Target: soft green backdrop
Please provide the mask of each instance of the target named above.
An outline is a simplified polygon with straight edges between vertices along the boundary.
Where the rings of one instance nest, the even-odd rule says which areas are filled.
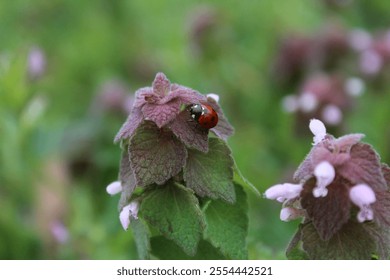
[[[390,27],[390,4],[387,0],[353,1],[351,5],[342,9],[330,9],[321,0],[217,1],[69,0],[14,0],[0,2],[0,259],[136,259],[137,255],[131,232],[124,232],[118,220],[117,204],[119,197],[110,197],[105,191],[106,185],[117,178],[120,149],[112,140],[126,117],[125,113],[108,105],[111,99],[102,98],[101,93],[107,83],[114,84],[130,96],[137,88],[150,85],[157,71],[163,71],[171,81],[199,90],[203,93],[214,92],[220,94],[220,102],[237,133],[228,140],[235,158],[243,174],[262,192],[271,185],[292,180],[292,173],[311,147],[311,135],[297,136],[294,132],[294,118],[282,111],[280,101],[282,96],[294,92],[295,88],[281,89],[270,80],[270,68],[281,37],[292,32],[315,33],[330,20],[336,20],[348,28],[362,27],[372,31]],[[298,222],[283,223],[279,219],[280,205],[248,193],[250,200],[248,248],[250,259],[283,259],[285,248]],[[370,86],[347,117],[344,132],[362,132],[368,136],[364,139],[377,149],[386,163],[390,160],[389,123],[390,85],[386,83],[379,88]],[[46,60],[45,71],[34,79],[27,75],[27,57],[32,48],[42,49]],[[210,19],[199,19],[199,15],[208,11],[213,27],[202,32],[202,22]],[[53,239],[53,229],[66,240]]]

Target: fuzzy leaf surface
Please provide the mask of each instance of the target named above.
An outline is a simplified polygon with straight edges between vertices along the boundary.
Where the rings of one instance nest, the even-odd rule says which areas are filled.
[[[182,249],[176,244],[173,241],[169,240],[162,236],[156,236],[151,239],[152,254],[160,259],[167,260],[218,260],[225,259],[223,255],[207,241],[203,240],[200,240],[198,247],[197,253],[192,257],[184,253]]]
[[[358,184],[363,183],[367,184],[375,190],[387,190],[387,185],[382,173],[382,166],[380,163],[378,154],[375,151],[370,145],[366,144],[359,143],[351,147],[350,154],[350,160],[339,168],[338,171],[340,174],[349,180],[354,184]]]
[[[240,185],[235,185],[235,189],[237,197],[235,204],[230,204],[220,200],[212,200],[204,210],[206,218],[206,225],[205,236],[213,246],[220,249],[224,256],[225,256],[229,259],[247,259],[246,238],[248,231],[248,218],[247,214],[248,208],[246,194]]]
[[[183,110],[175,119],[170,125],[170,128],[172,131],[187,147],[196,149],[203,152],[208,152],[208,130],[203,129],[192,119],[188,110]]]
[[[220,198],[228,202],[233,203],[235,200],[235,194],[233,180],[233,167],[234,163],[232,158],[230,149],[225,142],[217,138],[209,138],[209,149],[208,153],[204,153],[197,150],[189,150],[186,164],[184,170],[184,179],[188,187],[195,191],[196,194],[202,197],[206,196],[214,199],[218,199]]]
[[[302,235],[303,247],[310,259],[325,260],[366,260],[371,259],[372,255],[376,250],[376,246],[375,241],[365,229],[361,223],[350,221],[341,228],[332,238],[326,241],[321,239],[312,223],[310,222],[302,226]]]
[[[286,257],[290,260],[307,260],[309,259],[306,253],[301,247],[302,246],[301,241],[301,227],[299,227],[297,231],[294,235],[289,244],[286,250]]]
[[[210,130],[214,133],[220,138],[225,141],[226,141],[228,137],[232,135],[234,133],[234,129],[228,121],[225,116],[221,108],[217,102],[213,99],[208,97],[207,102],[208,104],[213,107],[213,109],[217,112],[218,116],[218,124],[213,128]]]
[[[376,251],[375,253],[378,258],[384,260],[388,260],[390,255],[390,228],[387,226],[380,226],[374,223],[364,223],[363,226],[376,243]]]
[[[131,166],[134,172],[137,183],[137,185],[141,187],[155,183],[162,184],[180,172],[184,165],[187,157],[187,152],[184,145],[174,136],[172,132],[166,129],[160,129],[152,122],[146,121],[136,130],[134,135],[130,141],[129,150]]]
[[[140,109],[135,107],[133,107],[133,108],[124,124],[122,126],[119,131],[115,137],[114,142],[115,143],[119,142],[120,140],[130,138],[141,123],[144,119],[143,115]]]
[[[327,187],[328,193],[326,197],[321,197],[317,198],[313,196],[312,191],[315,185],[316,180],[312,178],[305,183],[303,190],[301,193],[302,200],[301,201],[302,207],[306,210],[309,217],[313,222],[314,226],[323,240],[328,240],[349,220],[351,204],[349,197],[349,189],[346,181],[342,180],[342,178],[337,178]]]
[[[202,234],[204,227],[204,219],[203,214],[199,207],[198,200],[190,190],[179,184],[170,181],[166,184],[148,192],[143,199],[141,205],[140,213],[145,220],[153,226],[158,229],[160,233],[168,239],[173,241],[182,248],[185,253],[191,256],[195,255],[197,250],[197,246]]]
[[[135,241],[139,259],[150,259],[150,252],[151,248],[150,241],[150,234],[149,230],[147,226],[142,219],[132,219],[130,223],[130,226],[132,230],[134,241]]]
[[[152,85],[153,91],[158,95],[163,97],[164,96],[169,93],[170,87],[171,86],[170,82],[167,78],[164,73],[158,72],[160,73],[157,73]]]
[[[152,121],[157,124],[158,127],[162,127],[170,122],[178,115],[180,111],[180,107],[181,103],[179,99],[174,99],[164,104],[151,103],[147,103],[142,107],[142,111],[144,116],[146,120],[148,120]]]
[[[130,159],[129,154],[127,150],[127,147],[124,147],[124,152],[123,150],[120,165],[119,179],[120,181],[122,186],[122,190],[121,197],[119,203],[119,210],[120,212],[122,208],[129,203],[132,194],[136,186],[136,180],[132,169],[130,163]]]

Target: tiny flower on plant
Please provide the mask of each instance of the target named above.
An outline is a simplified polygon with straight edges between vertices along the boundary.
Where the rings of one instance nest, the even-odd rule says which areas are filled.
[[[299,196],[300,193],[302,189],[302,185],[300,184],[292,184],[287,183],[283,184],[279,184],[271,187],[265,192],[265,197],[269,199],[274,199],[278,201],[279,202],[285,202],[285,201],[294,199]]]
[[[323,123],[316,119],[312,119],[309,126],[314,135],[314,142],[311,150],[295,172],[294,179],[298,184],[285,183],[273,186],[266,190],[265,197],[269,199],[275,199],[284,204],[279,217],[283,222],[302,217],[303,221],[296,235],[301,242],[304,252],[311,258],[355,258],[361,259],[371,258],[371,253],[385,260],[389,256],[390,242],[388,235],[390,228],[390,168],[385,164],[380,162],[379,156],[371,146],[361,142],[363,134],[350,134],[338,138],[326,133],[326,129]]]
[[[285,207],[284,209],[283,207],[280,213],[280,219],[285,222],[290,221],[295,219],[300,218],[304,216],[304,210],[295,208],[293,207]]]
[[[328,191],[326,188],[333,180],[335,177],[335,171],[333,167],[329,162],[325,161],[322,162],[321,162],[315,167],[314,171],[314,175],[316,178],[316,186],[313,190],[313,196],[316,197],[324,197],[327,195]]]
[[[367,220],[372,220],[373,218],[373,211],[370,205],[374,203],[376,200],[375,194],[374,192],[368,185],[364,184],[358,184],[350,189],[349,195],[351,200],[354,204],[360,208],[357,218],[359,222],[363,222]]]
[[[122,186],[120,181],[117,181],[110,183],[106,188],[107,193],[111,195],[115,195],[121,192],[122,190]]]
[[[124,206],[119,215],[120,221],[124,230],[127,230],[130,224],[131,219],[138,219],[139,203],[138,201],[132,201],[131,203],[125,206]]]

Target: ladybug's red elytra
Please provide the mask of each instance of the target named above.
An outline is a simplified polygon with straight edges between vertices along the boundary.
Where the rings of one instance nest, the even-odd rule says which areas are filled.
[[[202,103],[198,103],[200,104],[193,104],[189,106],[189,111],[191,115],[192,118],[202,127],[206,129],[210,129],[216,126],[218,122],[218,115],[214,109],[209,105]]]

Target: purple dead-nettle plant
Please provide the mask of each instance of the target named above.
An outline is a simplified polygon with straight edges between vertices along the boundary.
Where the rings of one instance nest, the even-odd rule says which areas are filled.
[[[238,171],[226,142],[227,138],[233,134],[233,128],[226,119],[220,107],[218,94],[203,95],[193,89],[170,82],[164,74],[158,72],[151,87],[142,88],[136,91],[133,106],[127,119],[113,141],[121,143],[122,155],[120,164],[119,181],[111,183],[107,188],[107,192],[112,195],[121,193],[119,205],[120,221],[124,229],[132,227],[140,257],[148,259],[150,251],[156,257],[166,258],[166,250],[161,253],[161,246],[156,244],[164,243],[166,247],[173,242],[189,256],[205,257],[197,254],[198,244],[201,240],[202,252],[206,245],[228,258],[246,258],[245,240],[247,223],[246,216],[246,199],[240,186],[233,179],[234,172]],[[223,220],[212,217],[216,214],[227,214],[209,209],[223,206],[231,210],[231,217],[224,220],[226,228],[237,217],[243,218],[246,223],[240,223],[236,233],[222,235],[216,232],[225,229],[217,224]],[[234,234],[241,235],[240,247],[229,245],[229,240],[222,240],[228,237],[233,238]],[[241,205],[232,210],[233,205]]]
[[[280,216],[281,220],[288,221],[299,218],[303,218],[298,230],[287,250],[287,257],[292,258],[331,259],[369,259],[373,258],[388,259],[390,246],[390,168],[385,164],[380,162],[380,158],[371,145],[361,142],[364,134],[350,134],[338,138],[326,133],[326,128],[320,120],[312,119],[309,126],[314,135],[312,149],[298,168],[294,175],[295,184],[281,184],[270,187],[265,193],[265,197],[269,199],[275,199],[283,204]]]

